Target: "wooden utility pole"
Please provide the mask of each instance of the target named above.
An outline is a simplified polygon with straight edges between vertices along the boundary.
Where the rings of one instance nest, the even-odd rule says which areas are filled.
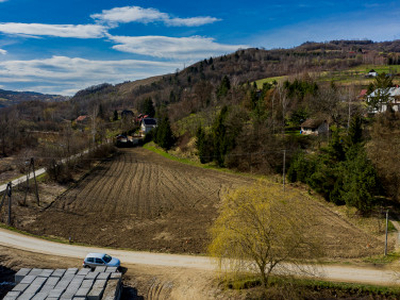
[[[12,184],[10,181],[7,186],[6,193],[8,194],[9,200],[9,210],[8,221],[8,225],[11,226],[12,220],[11,216],[12,210],[11,212],[12,201],[12,197],[11,199],[12,193]]]
[[[26,175],[27,179],[27,183],[25,195],[24,200],[24,205],[26,205],[26,202],[27,194],[29,190],[29,179],[31,171],[31,169],[33,174],[35,186],[35,192],[38,206],[40,205],[39,200],[38,187],[36,179],[35,171],[34,158],[31,158],[29,168]]]

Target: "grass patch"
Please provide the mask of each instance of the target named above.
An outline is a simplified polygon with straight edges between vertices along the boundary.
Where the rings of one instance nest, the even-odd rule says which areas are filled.
[[[58,237],[52,237],[40,236],[29,233],[18,229],[14,227],[3,224],[0,223],[0,228],[1,228],[14,232],[27,236],[38,238],[49,241],[54,242],[65,244],[70,244],[68,240]],[[73,243],[76,245],[86,246],[88,245],[81,244],[77,244]]]
[[[143,148],[156,153],[168,159],[185,164],[205,169],[210,169],[231,174],[237,175],[254,178],[260,178],[264,179],[269,180],[269,178],[263,175],[258,175],[240,172],[226,168],[223,168],[219,167],[213,163],[203,164],[199,162],[195,161],[185,158],[178,157],[167,152],[163,150],[154,144],[154,142],[151,142],[144,145],[143,144]]]
[[[246,275],[234,280],[230,279],[226,279],[221,283],[227,289],[246,293],[246,299],[318,299],[333,298],[366,299],[366,297],[369,299],[377,298],[382,299],[397,299],[400,295],[400,286],[381,286],[365,284],[345,283],[331,282],[319,280],[289,278],[275,277],[271,277],[269,285],[266,289],[263,288],[260,280],[256,276]]]
[[[392,252],[394,253],[389,253],[386,256],[382,255],[369,257],[364,259],[364,262],[380,265],[389,264],[395,261],[400,260],[400,253],[398,253]]]
[[[374,78],[365,77],[372,68],[379,74],[383,73],[395,75],[400,73],[400,65],[361,65],[354,68],[344,70],[334,71],[325,71],[317,73],[312,73],[313,77],[315,76],[317,82],[329,82],[333,81],[338,84],[342,84],[345,85],[354,83],[366,86],[370,83],[374,81]],[[265,78],[255,81],[257,88],[261,89],[264,83],[271,83],[276,80],[277,82],[285,80],[289,78],[289,76],[278,76],[276,77],[271,77]],[[394,83],[398,83],[396,80]]]
[[[160,155],[168,159],[182,163],[194,166],[208,168],[212,168],[211,166],[207,165],[203,165],[200,163],[187,159],[178,157],[171,154],[163,150],[158,147],[152,142],[146,144],[142,146],[144,148]]]
[[[256,84],[258,89],[262,89],[264,83],[273,83],[274,81],[278,82],[286,80],[289,77],[287,76],[278,76],[274,77],[270,77],[262,79],[255,81]]]

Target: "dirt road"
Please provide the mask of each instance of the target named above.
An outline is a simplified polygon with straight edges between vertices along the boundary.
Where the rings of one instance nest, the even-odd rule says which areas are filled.
[[[63,257],[74,258],[82,258],[89,252],[106,252],[121,259],[122,264],[151,266],[158,267],[170,267],[185,268],[189,270],[210,271],[215,269],[216,265],[211,258],[203,256],[178,255],[117,250],[61,244],[28,236],[5,230],[0,228],[0,245],[26,251]],[[345,282],[368,283],[382,285],[388,285],[399,284],[399,273],[393,270],[344,266],[330,265],[321,267],[316,277],[327,280]]]

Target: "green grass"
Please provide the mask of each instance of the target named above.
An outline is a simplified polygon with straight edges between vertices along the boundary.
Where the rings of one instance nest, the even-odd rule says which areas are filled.
[[[176,132],[179,137],[187,132],[194,136],[196,133],[199,126],[200,125],[202,125],[202,127],[207,127],[211,125],[210,122],[211,119],[213,120],[215,118],[211,118],[210,119],[210,115],[217,115],[217,114],[220,109],[221,108],[217,106],[212,110],[208,110],[207,112],[203,112],[193,113],[186,117],[180,120],[176,123],[177,130]]]
[[[345,70],[335,71],[326,71],[319,73],[313,73],[317,78],[317,82],[329,82],[333,81],[338,84],[344,84],[344,85],[353,83],[360,84],[365,86],[374,81],[374,79],[365,77],[371,69],[373,69],[380,74],[384,72],[387,74],[395,74],[400,73],[400,65],[361,65],[354,68]],[[255,81],[257,85],[257,88],[261,89],[264,83],[272,83],[275,79],[277,82],[285,80],[289,77],[287,76],[280,76],[276,77],[270,77],[262,79]],[[394,83],[398,83],[397,81]]]
[[[203,166],[201,164],[191,160],[177,157],[159,148],[152,142],[151,142],[144,145],[143,144],[143,148],[144,148],[151,151],[156,153],[166,158],[171,160],[180,162],[186,164],[201,167]]]
[[[400,260],[400,253],[396,253],[394,252],[392,253],[388,253],[388,255],[382,255],[369,257],[364,259],[364,262],[373,264],[378,265],[383,265],[392,263],[396,261]]]
[[[257,85],[257,88],[260,89],[262,88],[264,83],[273,83],[275,81],[277,82],[286,80],[289,77],[287,76],[277,76],[275,77],[270,77],[262,79],[255,81]]]
[[[390,221],[388,221],[388,232],[392,232],[397,230],[396,229],[392,222]]]
[[[397,70],[396,74],[400,72],[400,65],[362,65],[352,69],[354,70],[364,72],[365,74],[370,71],[369,70],[373,69],[380,74],[384,72],[388,74],[388,73],[392,73]]]
[[[257,175],[246,173],[244,173],[229,169],[221,167],[219,167],[213,163],[203,164],[199,162],[188,159],[178,157],[171,154],[163,150],[154,144],[154,142],[150,142],[142,146],[146,149],[156,153],[168,159],[179,162],[185,164],[197,167],[206,169],[210,169],[226,173],[238,175],[246,177],[255,178],[260,178],[269,179],[266,177],[261,175]]]
[[[337,296],[338,294],[344,297],[366,297],[377,296],[396,297],[396,300],[400,295],[400,286],[382,286],[367,284],[348,283],[332,282],[320,280],[291,278],[286,278],[271,276],[268,287],[265,291],[265,295],[268,296],[272,290],[288,289],[295,295],[303,295],[306,299],[308,294],[310,296],[313,294],[325,291],[329,292]],[[239,290],[248,290],[254,288],[261,288],[261,281],[256,275],[246,275],[239,278],[229,280],[229,279],[222,282],[228,289]],[[251,290],[249,295],[251,300]]]

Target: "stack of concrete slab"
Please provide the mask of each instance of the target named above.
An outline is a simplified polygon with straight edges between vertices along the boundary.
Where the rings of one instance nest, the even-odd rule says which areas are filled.
[[[21,269],[16,273],[15,278],[16,287],[5,296],[4,300],[23,299],[31,300],[60,299],[66,300],[73,299],[81,299],[96,300],[105,299],[109,300],[120,299],[121,293],[121,286],[122,274],[118,272],[116,267],[98,267],[94,270],[88,269],[80,269],[75,268],[63,269],[40,269],[36,268],[32,269],[25,268]]]

